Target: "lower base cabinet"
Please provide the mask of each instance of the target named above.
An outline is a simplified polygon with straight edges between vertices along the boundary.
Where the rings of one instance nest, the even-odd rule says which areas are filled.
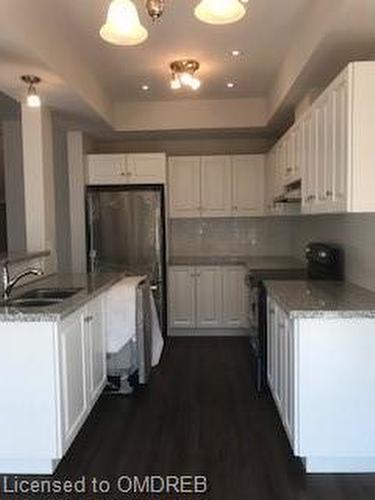
[[[7,377],[0,377],[0,473],[5,474],[52,474],[81,428],[105,386],[106,380],[106,362],[104,305],[105,295],[101,295],[84,306],[60,322],[5,322],[0,324],[0,367]]]
[[[183,329],[185,334],[195,335],[201,331],[206,334],[208,330],[221,329],[223,333],[227,330],[246,329],[248,324],[247,306],[248,302],[247,288],[245,284],[246,268],[241,266],[170,266],[169,271],[169,325],[173,332]]]
[[[375,372],[373,360],[375,349],[375,318],[356,316],[350,317],[290,317],[273,298],[268,298],[267,365],[268,383],[291,446],[295,455],[301,458],[307,472],[316,473],[340,473],[375,472],[375,394],[373,390],[375,383]]]
[[[87,304],[85,308],[65,320],[59,327],[60,353],[60,366],[62,409],[62,447],[65,452],[78,432],[92,407],[95,403],[103,388],[106,380],[105,329],[104,321],[103,300],[99,298]]]

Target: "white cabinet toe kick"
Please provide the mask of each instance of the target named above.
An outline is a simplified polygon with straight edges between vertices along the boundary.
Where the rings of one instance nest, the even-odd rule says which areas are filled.
[[[277,301],[268,297],[267,372],[268,383],[293,452],[301,458],[307,473],[362,473],[375,472],[375,369],[373,360],[375,349],[375,318],[364,317],[344,318],[307,318],[290,316]]]

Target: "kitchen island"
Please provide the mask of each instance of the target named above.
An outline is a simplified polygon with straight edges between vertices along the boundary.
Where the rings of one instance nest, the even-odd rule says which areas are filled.
[[[268,294],[267,370],[268,383],[294,453],[302,459],[307,472],[319,473],[366,472],[375,472],[375,363],[375,293],[352,284],[343,282],[300,281],[265,281]]]
[[[86,420],[106,384],[106,295],[115,285],[127,279],[122,273],[104,274],[57,274],[39,280],[14,292],[10,302],[16,304],[31,292],[40,290],[74,291],[73,296],[47,306],[41,301],[26,307],[1,305],[0,310],[0,444],[0,473],[37,474],[52,474]]]

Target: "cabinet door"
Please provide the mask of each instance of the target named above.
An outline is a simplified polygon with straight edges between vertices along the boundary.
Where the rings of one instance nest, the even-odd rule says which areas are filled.
[[[294,176],[295,180],[301,179],[301,167],[303,163],[303,146],[304,148],[303,139],[303,126],[301,122],[296,125],[295,140],[295,157],[294,172]]]
[[[100,298],[89,303],[84,314],[84,322],[86,349],[86,365],[87,387],[87,399],[91,404],[95,401],[104,387],[106,379],[106,362],[105,333],[103,307],[102,299]]]
[[[169,159],[169,185],[170,217],[200,217],[200,157],[175,157]]]
[[[245,268],[238,266],[231,267],[222,267],[223,281],[223,326],[230,328],[246,328],[248,325],[248,303],[249,305],[248,289],[245,282],[247,273]]]
[[[284,344],[285,348],[284,359],[284,423],[292,448],[294,447],[294,425],[295,421],[294,417],[295,405],[295,381],[294,340],[294,334],[293,325],[289,318],[284,317],[285,328],[284,333]]]
[[[127,162],[129,177],[129,182],[133,184],[162,184],[166,182],[166,159],[165,154],[159,153],[153,154],[127,154]]]
[[[304,156],[302,178],[302,190],[303,194],[302,199],[302,205],[305,212],[312,212],[316,199],[316,172],[317,154],[316,145],[317,123],[315,111],[311,111],[304,119]]]
[[[62,426],[63,450],[65,451],[77,433],[85,418],[88,407],[86,388],[86,367],[85,344],[85,334],[83,326],[81,313],[77,313],[68,318],[61,326],[61,331],[59,332],[60,346],[60,369],[62,396],[62,409],[63,417]]]
[[[169,267],[169,291],[168,295],[169,299],[169,317],[170,327],[175,328],[192,328],[195,326],[196,282],[196,271],[194,267],[177,266]]]
[[[265,169],[265,157],[261,155],[232,156],[232,211],[233,215],[239,216],[264,215]]]
[[[207,328],[220,327],[222,324],[222,275],[220,267],[197,267],[197,302],[197,328]]]
[[[122,154],[107,154],[103,155],[87,155],[87,183],[96,185],[117,184],[124,184],[128,182],[126,160],[126,156]]]
[[[328,147],[329,111],[330,113],[329,97],[324,95],[319,101],[316,107],[315,113],[316,115],[316,147],[317,151],[316,174],[316,192],[317,196],[315,203],[316,211],[323,212],[327,210],[328,197],[327,196],[327,179],[329,176],[329,172],[332,168],[328,161]]]
[[[213,217],[227,216],[231,214],[231,161],[229,156],[211,156],[207,157],[202,157],[201,170],[201,194],[202,216]]]
[[[276,313],[275,304],[273,300],[268,297],[267,302],[267,373],[268,383],[271,391],[275,398],[275,382],[276,360]]]
[[[333,121],[334,130],[333,135],[333,164],[334,168],[333,177],[333,189],[330,195],[331,201],[331,208],[335,211],[345,211],[347,204],[347,182],[348,160],[348,146],[349,142],[348,131],[348,83],[346,79],[341,79],[332,91]]]

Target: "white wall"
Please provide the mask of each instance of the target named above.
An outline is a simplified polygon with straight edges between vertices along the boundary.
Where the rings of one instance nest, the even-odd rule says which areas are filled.
[[[295,256],[302,257],[305,244],[311,241],[319,241],[341,245],[345,253],[345,265],[346,279],[351,282],[370,289],[375,290],[375,214],[348,214],[344,215],[305,216],[294,219],[293,226],[293,252]]]
[[[192,138],[187,133],[185,138],[180,137],[176,138],[170,138],[166,136],[163,138],[156,138],[140,139],[132,138],[108,141],[102,140],[93,140],[89,153],[139,153],[156,152],[161,151],[170,156],[183,155],[200,155],[223,154],[262,154],[268,152],[274,141],[266,137],[255,137],[251,138],[237,137],[216,137],[212,136],[208,137],[202,133],[200,138],[196,137]]]
[[[140,102],[118,102],[114,108],[114,129],[120,131],[174,130],[230,128],[265,127],[267,122],[266,107],[266,100],[261,98],[244,98],[242,99],[207,100],[160,101]]]

